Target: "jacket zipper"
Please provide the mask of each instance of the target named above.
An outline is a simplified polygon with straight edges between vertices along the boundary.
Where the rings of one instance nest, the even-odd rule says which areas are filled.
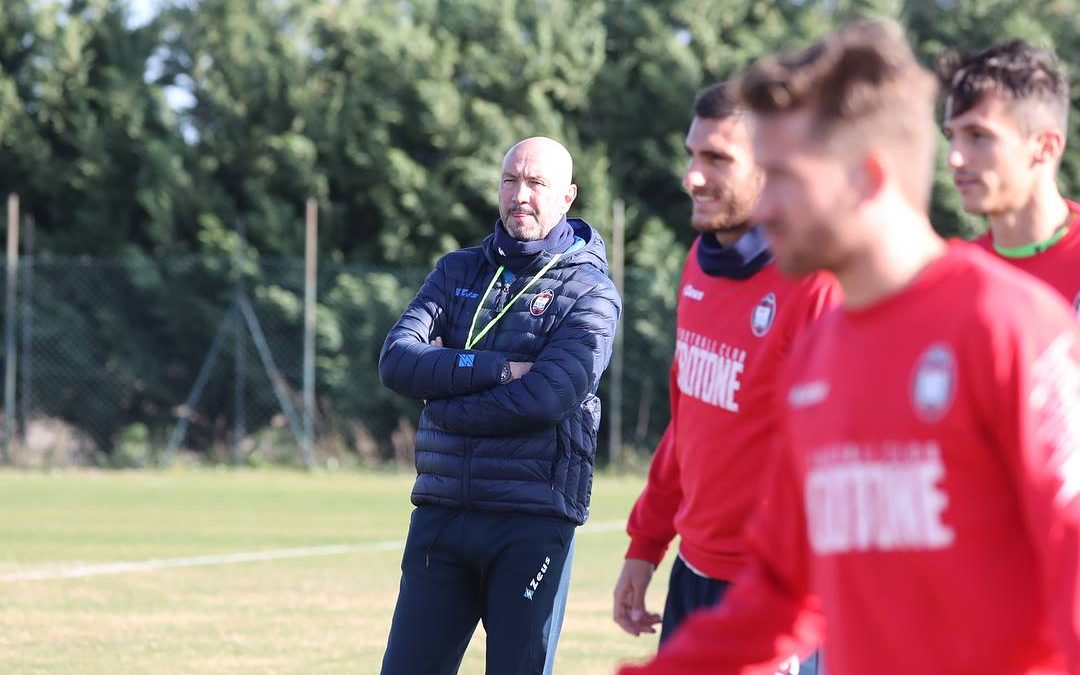
[[[498,282],[500,286],[498,294],[496,296],[492,312],[497,313],[502,310],[508,296],[511,284],[501,280]]]

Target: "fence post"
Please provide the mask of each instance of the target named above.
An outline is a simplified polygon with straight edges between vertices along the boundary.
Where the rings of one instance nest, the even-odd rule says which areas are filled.
[[[305,454],[306,458],[313,458],[315,399],[315,358],[317,271],[317,249],[318,205],[316,199],[310,197],[306,203],[305,289],[304,296],[303,376],[303,419]]]
[[[616,332],[611,369],[611,418],[609,426],[609,446],[612,460],[620,471],[626,469],[627,459],[622,439],[623,366],[623,327],[625,323],[621,316]],[[613,203],[612,222],[613,237],[612,248],[612,277],[620,296],[624,295],[625,277],[625,202],[617,198]]]
[[[7,212],[8,219],[7,228],[5,325],[5,364],[3,442],[3,459],[5,463],[13,464],[12,442],[15,419],[15,391],[17,366],[16,345],[16,311],[17,289],[19,197],[13,193],[8,195]]]
[[[238,315],[239,311],[234,304],[226,313],[219,324],[217,331],[187,399],[181,410],[180,418],[173,430],[161,460],[161,465],[166,467],[170,465],[175,454],[185,439],[191,416],[201,396],[215,364],[219,356],[230,323],[234,321],[242,322]]]
[[[272,354],[264,334],[248,298],[244,296],[239,299],[239,307],[243,319],[246,323],[264,367],[265,371],[272,383],[274,392],[282,411],[286,417],[294,438],[301,448],[301,458],[305,467],[311,469],[314,465],[314,459],[304,441],[302,424],[302,420],[290,399],[287,384],[274,363]]]
[[[246,357],[246,324],[242,321],[236,321],[234,328],[234,401],[233,460],[234,465],[243,464],[243,441],[247,434],[246,427],[246,380],[247,376]],[[239,241],[233,257],[234,273],[236,277],[236,290],[234,302],[239,307],[240,298],[246,295],[243,260],[246,249],[246,234],[245,221],[241,219],[236,223]]]
[[[25,230],[23,249],[24,258],[23,267],[22,320],[21,343],[21,386],[19,390],[21,401],[21,438],[24,449],[28,442],[29,419],[32,411],[32,372],[33,362],[32,358],[33,296],[34,241],[35,223],[33,216],[28,215],[24,220]]]

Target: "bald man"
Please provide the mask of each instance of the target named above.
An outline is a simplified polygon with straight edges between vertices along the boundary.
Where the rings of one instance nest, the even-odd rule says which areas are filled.
[[[507,232],[517,241],[537,241],[543,239],[565,216],[577,195],[577,186],[572,183],[572,159],[565,147],[550,138],[536,137],[519,142],[509,150],[503,160],[500,187],[500,214]]]
[[[382,383],[402,395],[424,402],[415,442],[417,476],[412,493],[413,510],[403,558],[400,588],[382,667],[382,675],[439,675],[456,673],[476,625],[482,620],[487,633],[486,672],[492,675],[551,674],[567,594],[575,528],[588,518],[600,409],[598,382],[610,358],[622,301],[608,277],[603,240],[586,221],[566,217],[577,195],[570,152],[554,139],[535,136],[513,145],[502,160],[499,188],[500,217],[493,232],[479,245],[443,255],[386,339],[379,359]]]

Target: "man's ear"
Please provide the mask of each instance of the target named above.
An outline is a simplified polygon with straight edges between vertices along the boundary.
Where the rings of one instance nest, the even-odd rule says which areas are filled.
[[[877,151],[869,151],[854,169],[853,184],[858,191],[860,201],[868,201],[873,199],[881,192],[885,185],[889,166]]]
[[[1056,164],[1059,160],[1064,150],[1065,142],[1065,136],[1059,131],[1052,128],[1044,128],[1034,134],[1034,139],[1036,146],[1034,157],[1037,162]]]
[[[566,212],[570,211],[570,208],[575,200],[578,192],[578,187],[574,184],[570,184],[564,197],[565,201]]]

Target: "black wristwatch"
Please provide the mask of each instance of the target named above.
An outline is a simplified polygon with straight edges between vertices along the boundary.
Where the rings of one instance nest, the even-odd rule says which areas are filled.
[[[512,373],[509,360],[504,361],[500,375],[500,384],[505,384],[511,381],[512,377]]]

